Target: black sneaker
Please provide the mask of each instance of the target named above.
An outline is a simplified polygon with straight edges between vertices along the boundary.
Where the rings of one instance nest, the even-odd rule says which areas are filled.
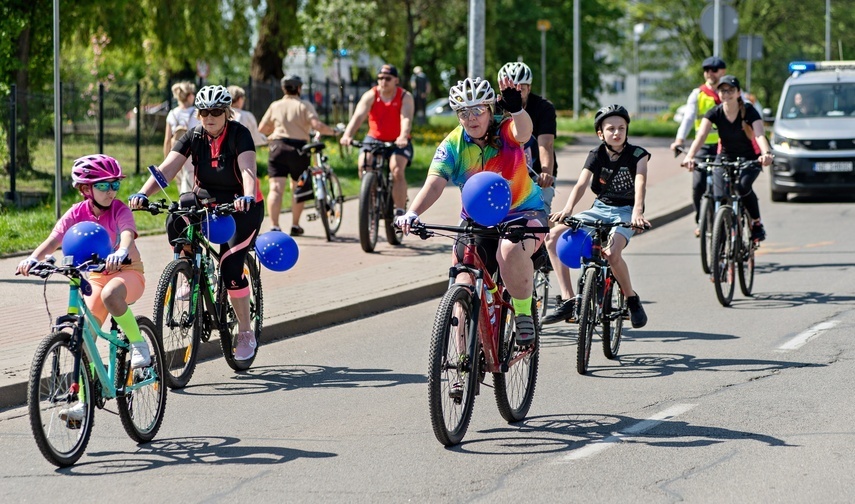
[[[551,324],[563,321],[570,322],[572,323],[577,321],[576,308],[576,298],[572,298],[567,300],[562,300],[558,302],[554,310],[543,319],[543,324]]]
[[[764,241],[766,238],[766,234],[765,229],[762,223],[756,223],[752,225],[751,236],[752,240],[758,241]]]
[[[636,295],[626,298],[626,300],[630,313],[630,319],[633,328],[640,328],[645,326],[648,320],[645,312],[641,304],[640,299],[636,292]]]
[[[304,234],[304,230],[302,227],[298,226],[292,226],[291,229],[290,235],[293,236],[301,236]]]
[[[516,331],[516,343],[521,346],[526,346],[534,343],[535,339],[535,330],[534,321],[531,315],[516,315],[515,319]]]

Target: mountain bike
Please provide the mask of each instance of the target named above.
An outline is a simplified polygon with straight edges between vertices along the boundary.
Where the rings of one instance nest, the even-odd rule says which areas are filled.
[[[726,307],[730,305],[733,299],[735,279],[738,273],[740,288],[743,295],[751,296],[754,280],[755,252],[760,244],[751,237],[752,218],[742,204],[742,198],[739,194],[735,183],[742,170],[757,166],[760,161],[739,159],[735,161],[726,161],[706,164],[707,168],[723,168],[724,197],[715,215],[712,237],[711,257],[712,267],[712,279],[715,286],[716,296],[721,305]]]
[[[705,173],[706,181],[705,191],[700,200],[698,226],[698,231],[700,242],[700,255],[702,270],[705,274],[711,274],[711,252],[713,228],[715,213],[715,201],[713,195],[713,169],[708,167],[703,163],[696,164],[695,170],[703,171]],[[674,151],[674,156],[676,157],[684,152],[683,147],[677,147]],[[706,159],[707,163],[711,162],[711,159]]]
[[[351,141],[352,145],[358,148],[368,147],[370,156],[366,156],[366,163],[363,167],[362,179],[359,198],[359,234],[361,247],[366,252],[373,252],[379,236],[379,221],[383,218],[385,225],[386,239],[389,244],[397,246],[402,242],[402,232],[394,227],[394,201],[392,195],[393,180],[389,164],[389,159],[396,148],[395,144],[391,142],[376,142],[368,143],[356,141]]]
[[[592,250],[591,257],[582,257],[582,273],[579,277],[577,291],[581,296],[576,307],[578,314],[578,334],[576,368],[579,374],[586,375],[590,356],[593,337],[599,326],[605,358],[616,359],[621,342],[623,324],[630,316],[625,296],[614,275],[604,251],[608,247],[611,229],[615,227],[633,227],[630,222],[604,222],[599,220],[591,221],[567,216],[563,222],[574,230],[581,226],[591,228]]]
[[[209,340],[214,329],[218,331],[222,352],[227,364],[235,371],[246,370],[251,366],[260,347],[263,316],[263,299],[259,266],[253,252],[246,255],[243,272],[250,284],[250,317],[257,344],[255,355],[248,360],[236,360],[234,356],[234,344],[238,331],[237,317],[227,295],[227,291],[219,269],[219,253],[203,234],[199,220],[204,215],[227,215],[235,212],[233,203],[200,208],[196,207],[181,208],[176,201],[168,205],[162,200],[136,211],[148,211],[155,215],[164,211],[170,214],[187,217],[196,224],[186,226],[183,235],[173,241],[174,258],[162,272],[154,298],[154,323],[162,333],[166,367],[166,381],[171,390],[185,387],[194,373],[200,342]]]
[[[328,162],[328,157],[322,152],[325,147],[324,142],[313,142],[305,145],[299,149],[301,153],[310,157],[311,163],[308,169],[314,181],[316,215],[308,215],[308,221],[319,217],[323,225],[327,241],[331,241],[340,228],[343,211],[344,198],[339,180]]]
[[[61,468],[73,465],[83,454],[88,444],[94,423],[95,406],[103,410],[107,399],[116,399],[118,414],[126,433],[137,443],[152,442],[160,427],[165,413],[166,401],[164,358],[156,326],[146,317],[136,316],[141,334],[150,347],[151,362],[148,367],[132,369],[128,340],[111,317],[111,330],[104,331],[81,297],[92,294],[92,288],[84,276],[86,271],[103,271],[105,263],[94,258],[77,266],[70,265],[72,257],[63,258],[63,265],[57,266],[54,257],[31,267],[30,274],[44,278],[46,288],[50,277],[57,273],[69,279],[69,296],[67,312],[56,319],[51,333],[42,340],[34,356],[28,381],[27,402],[31,428],[39,450],[48,461]],[[103,361],[96,343],[99,337],[108,343],[107,361]],[[68,411],[82,404],[85,411],[82,419],[73,419]]]
[[[532,258],[534,265],[534,270],[533,287],[534,292],[533,297],[538,315],[538,320],[542,330],[542,322],[548,311],[548,298],[550,286],[549,279],[549,274],[553,271],[545,245],[542,245]]]
[[[432,331],[428,373],[428,392],[429,410],[433,431],[438,441],[448,447],[462,442],[470,422],[475,399],[488,372],[492,374],[495,396],[500,414],[509,424],[523,420],[530,409],[535,389],[539,358],[539,334],[538,313],[533,305],[536,335],[532,345],[517,346],[514,309],[500,276],[495,279],[487,271],[483,260],[476,251],[475,236],[488,236],[516,241],[534,238],[532,234],[549,232],[549,228],[527,227],[516,224],[500,224],[493,228],[484,228],[467,221],[462,226],[415,224],[410,232],[424,239],[437,235],[455,239],[462,248],[462,260],[449,269],[449,286],[438,307]],[[469,282],[462,283],[458,279],[463,274]]]

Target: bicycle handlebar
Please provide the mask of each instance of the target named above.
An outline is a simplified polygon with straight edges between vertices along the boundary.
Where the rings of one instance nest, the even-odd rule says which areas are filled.
[[[533,235],[550,232],[550,227],[530,227],[514,223],[501,223],[493,227],[484,227],[477,225],[468,220],[465,225],[438,225],[421,223],[413,224],[410,229],[410,233],[417,235],[422,239],[426,239],[436,234],[432,231],[444,231],[455,232],[463,234],[483,236],[495,236],[499,238],[507,239],[512,242],[516,243],[525,239],[536,239]]]
[[[397,145],[393,142],[363,142],[352,140],[351,145],[358,148],[366,147],[369,148],[371,153],[374,154],[380,151],[393,150]]]
[[[216,205],[209,207],[197,207],[183,208],[179,207],[178,202],[173,202],[168,205],[164,199],[157,201],[150,201],[147,207],[131,209],[134,211],[147,211],[153,215],[157,215],[163,212],[178,215],[202,215],[207,213],[211,213],[215,215],[229,215],[237,212],[233,202]]]
[[[598,229],[608,229],[616,227],[633,228],[639,229],[638,227],[629,222],[608,222],[600,220],[585,220],[571,216],[570,216],[563,219],[562,223],[571,228],[576,229],[582,226],[591,227]],[[650,230],[650,225],[646,224],[640,229],[646,230]]]
[[[49,256],[45,261],[39,261],[29,269],[28,274],[41,277],[46,278],[55,273],[58,273],[68,277],[79,277],[82,272],[94,272],[98,273],[103,272],[106,267],[106,263],[105,258],[99,258],[93,254],[94,257],[76,266],[72,265],[56,265],[56,260],[53,256]],[[123,266],[131,264],[131,259],[126,257],[122,262]],[[20,275],[17,271],[15,274]]]

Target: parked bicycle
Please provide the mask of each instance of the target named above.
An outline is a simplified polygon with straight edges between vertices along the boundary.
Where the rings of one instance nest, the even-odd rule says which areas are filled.
[[[366,147],[370,149],[363,170],[359,199],[359,234],[361,247],[366,252],[373,252],[378,240],[380,219],[384,220],[387,243],[393,245],[400,245],[402,241],[402,232],[394,227],[394,203],[392,195],[393,180],[388,160],[397,146],[391,142],[378,142],[366,143],[352,140],[351,145],[358,148]]]
[[[258,347],[254,356],[246,360],[235,360],[234,343],[238,334],[238,322],[219,269],[220,256],[212,243],[205,238],[201,228],[202,222],[186,227],[183,235],[173,241],[174,259],[164,269],[159,281],[154,301],[154,324],[162,331],[166,368],[166,382],[172,390],[185,387],[194,373],[201,341],[208,342],[213,330],[217,329],[224,358],[230,367],[236,371],[249,369],[258,353]],[[250,284],[250,313],[251,327],[260,348],[263,316],[262,287],[257,260],[252,252],[246,256],[243,273]],[[200,208],[196,207],[181,208],[176,201],[168,205],[162,200],[141,209],[156,215],[162,212],[190,218],[194,221],[204,216],[210,217],[228,215],[235,212],[233,203]]]
[[[604,251],[608,247],[610,230],[615,227],[633,227],[630,222],[614,222],[592,221],[566,216],[563,223],[576,230],[581,226],[591,228],[591,253],[589,257],[582,256],[582,273],[579,277],[577,291],[581,296],[577,304],[578,334],[576,367],[578,373],[583,375],[587,373],[594,333],[599,329],[604,354],[607,359],[616,359],[621,342],[624,321],[629,319],[629,311],[626,298],[615,277]]]
[[[723,168],[724,196],[715,214],[712,236],[711,257],[712,266],[711,272],[717,298],[722,306],[729,306],[733,299],[735,279],[738,270],[740,289],[743,295],[751,297],[754,280],[755,252],[760,244],[751,237],[751,216],[742,204],[742,198],[739,194],[734,181],[738,179],[742,170],[757,166],[760,161],[738,158],[737,160],[711,163],[700,163],[708,169]]]
[[[705,274],[711,274],[711,252],[713,228],[715,213],[715,201],[713,195],[713,170],[702,163],[696,165],[694,169],[705,172],[706,180],[705,191],[700,201],[698,227],[698,236],[700,240],[700,256],[702,269]],[[674,151],[674,156],[676,157],[685,152],[683,147],[677,146]],[[710,159],[706,159],[707,164],[713,161]]]
[[[36,443],[44,457],[59,468],[73,465],[83,454],[88,444],[94,423],[95,406],[103,410],[107,399],[116,399],[118,415],[127,434],[138,443],[152,442],[160,427],[164,416],[167,396],[163,382],[165,374],[163,352],[155,325],[146,317],[136,316],[140,332],[150,349],[151,363],[148,367],[132,369],[128,340],[112,318],[110,331],[104,331],[82,298],[93,291],[84,274],[88,271],[103,271],[104,262],[94,259],[75,266],[68,264],[56,265],[55,259],[49,256],[48,260],[35,264],[28,273],[43,278],[47,287],[49,278],[56,273],[69,279],[69,296],[67,312],[56,319],[51,333],[42,340],[35,354],[28,381],[27,400],[30,422]],[[96,343],[99,337],[108,343],[107,362],[103,361]],[[72,412],[82,406],[84,411],[82,418]]]
[[[324,229],[327,241],[331,241],[340,228],[343,211],[344,198],[339,180],[328,162],[328,157],[322,153],[326,145],[322,142],[315,142],[304,145],[300,150],[301,153],[310,157],[311,163],[308,170],[313,178],[314,183],[316,215],[309,215],[308,219],[320,218]]]
[[[483,260],[476,251],[475,236],[489,236],[517,241],[534,238],[535,234],[548,232],[549,228],[527,227],[516,224],[500,224],[493,228],[484,228],[467,221],[463,226],[416,224],[409,231],[423,239],[435,236],[445,236],[456,240],[463,249],[461,262],[450,268],[448,289],[438,307],[432,332],[428,373],[430,418],[435,436],[442,445],[451,446],[461,442],[468,428],[475,399],[488,372],[492,374],[495,396],[500,414],[507,422],[517,422],[525,418],[530,408],[535,390],[539,356],[539,339],[538,312],[533,310],[536,332],[533,344],[523,346],[517,345],[514,309],[500,276],[495,279],[487,271]],[[468,281],[464,283],[458,281],[459,275],[465,275]]]

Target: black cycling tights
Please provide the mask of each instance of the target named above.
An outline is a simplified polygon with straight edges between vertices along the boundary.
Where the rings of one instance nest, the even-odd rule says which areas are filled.
[[[742,203],[749,214],[755,220],[760,219],[760,212],[758,199],[752,188],[753,183],[758,177],[762,169],[759,167],[753,166],[742,170],[736,184],[737,193],[742,197]],[[718,202],[724,195],[723,168],[716,168],[714,172],[714,196]]]
[[[234,236],[226,243],[220,245],[220,263],[220,269],[222,277],[228,290],[236,290],[248,287],[248,281],[243,275],[243,265],[247,254],[253,246],[264,218],[264,204],[256,201],[248,212],[239,212],[232,214],[236,224],[236,230]],[[186,218],[170,215],[167,219],[166,224],[167,232],[170,243],[181,235],[190,221]]]

